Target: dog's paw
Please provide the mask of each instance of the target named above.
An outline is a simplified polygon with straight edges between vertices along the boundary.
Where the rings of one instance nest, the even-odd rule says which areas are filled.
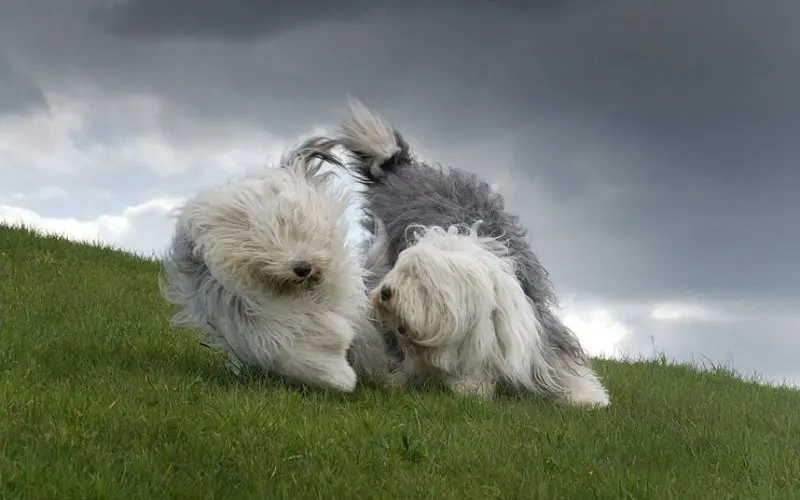
[[[610,405],[610,396],[600,380],[593,371],[586,367],[581,367],[577,374],[571,374],[564,377],[564,393],[559,396],[563,403],[573,406],[588,407],[593,408],[606,407]]]
[[[345,392],[352,392],[355,390],[357,383],[357,375],[351,366],[345,362],[345,363],[327,372],[323,373],[320,379],[321,384],[338,391]]]
[[[293,364],[284,368],[284,374],[311,386],[324,389],[350,393],[355,390],[358,380],[356,372],[343,356],[329,354],[323,355],[318,354],[299,363]]]
[[[573,406],[592,408],[600,408],[610,406],[610,396],[603,390],[595,390],[597,391],[583,392],[568,392],[562,396],[562,401],[566,404]]]
[[[487,401],[493,398],[495,390],[495,382],[489,378],[481,376],[462,376],[460,377],[451,377],[447,378],[446,383],[450,390],[457,394],[462,395],[475,397],[483,401]]]

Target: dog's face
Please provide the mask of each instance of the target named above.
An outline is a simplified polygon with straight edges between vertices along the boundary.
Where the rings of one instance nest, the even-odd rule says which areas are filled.
[[[476,242],[474,238],[458,234],[453,230],[446,232],[437,228],[429,229],[416,243],[399,254],[397,263],[372,292],[371,301],[375,311],[376,318],[395,334],[401,347],[411,354],[426,350],[445,349],[461,344],[489,317],[494,306],[493,282],[487,267],[480,257],[481,252],[485,252]]]
[[[345,268],[347,228],[343,215],[348,200],[332,191],[328,179],[310,177],[295,169],[279,168],[240,183],[226,186],[196,206],[192,214],[196,237],[202,240],[206,261],[210,261],[221,273],[232,278],[239,287],[248,291],[263,291],[282,294],[314,288]]]

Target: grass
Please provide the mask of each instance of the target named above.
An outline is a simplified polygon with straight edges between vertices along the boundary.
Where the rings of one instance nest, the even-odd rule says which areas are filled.
[[[699,499],[800,499],[800,392],[738,379],[725,370],[702,371],[657,360],[646,362],[597,362],[615,401],[609,409],[591,411],[559,407],[532,398],[504,399],[488,404],[434,391],[389,395],[366,387],[346,396],[294,389],[266,377],[237,380],[227,373],[222,355],[204,348],[186,331],[171,331],[167,322],[172,310],[157,295],[157,264],[135,256],[0,226],[0,498],[62,499],[123,498],[396,498]]]

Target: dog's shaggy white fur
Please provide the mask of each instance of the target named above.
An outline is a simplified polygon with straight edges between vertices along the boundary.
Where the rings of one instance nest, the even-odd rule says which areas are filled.
[[[308,385],[348,392],[355,388],[358,374],[379,381],[388,369],[382,339],[367,318],[368,299],[362,270],[348,241],[345,211],[351,200],[346,190],[332,182],[333,172],[321,172],[321,161],[338,162],[325,148],[309,141],[285,154],[280,166],[197,194],[179,209],[174,236],[164,264],[160,290],[165,299],[181,307],[172,323],[201,328],[210,344],[228,353],[234,371],[256,367]]]
[[[594,375],[578,366],[574,377],[560,378],[547,361],[541,325],[515,276],[513,260],[507,256],[507,247],[496,238],[477,236],[478,222],[472,227],[411,226],[413,245],[401,252],[396,263],[372,292],[371,299],[377,319],[394,332],[406,356],[402,368],[393,382],[397,386],[431,377],[443,380],[453,392],[489,399],[499,387],[507,390],[558,393],[570,388],[573,403],[603,404],[608,401],[605,391]],[[386,236],[380,220],[375,218],[376,235],[373,246],[385,246]]]
[[[448,171],[416,161],[402,135],[381,117],[353,99],[348,117],[343,121],[338,136],[327,139],[327,144],[342,146],[352,160],[350,169],[365,186],[365,207],[373,216],[375,238],[369,263],[374,273],[371,285],[375,316],[398,342],[405,366],[394,386],[425,374],[443,378],[454,391],[489,397],[501,382],[506,386],[555,396],[573,405],[608,406],[609,397],[576,336],[553,312],[558,303],[545,271],[531,249],[518,217],[505,211],[503,197],[473,175],[451,167]],[[416,226],[413,239],[407,233]]]

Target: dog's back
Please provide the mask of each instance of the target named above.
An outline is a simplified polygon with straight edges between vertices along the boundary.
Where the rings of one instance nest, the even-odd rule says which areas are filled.
[[[350,113],[341,126],[339,141],[351,159],[351,170],[359,181],[367,187],[364,193],[367,208],[383,222],[388,237],[389,261],[393,265],[399,253],[411,243],[406,237],[406,228],[412,224],[446,227],[462,224],[472,225],[480,219],[479,236],[498,237],[508,242],[509,254],[518,264],[517,273],[523,287],[534,302],[556,303],[556,299],[551,289],[546,270],[541,265],[526,240],[528,231],[521,225],[518,216],[506,212],[504,198],[475,175],[456,168],[445,169],[425,164],[415,159],[406,141],[389,123],[357,101],[351,101]]]

